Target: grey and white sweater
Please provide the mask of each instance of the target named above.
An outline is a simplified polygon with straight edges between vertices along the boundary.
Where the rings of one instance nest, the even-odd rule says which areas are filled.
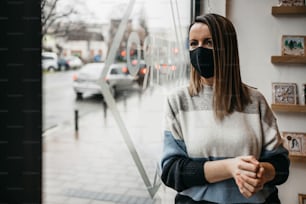
[[[211,86],[204,86],[203,90],[196,96],[190,96],[187,87],[181,88],[172,93],[167,97],[165,113],[164,130],[164,147],[161,161],[162,177],[163,182],[168,186],[175,189],[181,194],[189,197],[196,201],[206,201],[218,203],[264,203],[269,196],[277,191],[276,186],[285,182],[289,173],[289,165],[288,152],[283,146],[275,118],[264,97],[260,92],[253,88],[249,88],[249,92],[251,97],[251,103],[241,112],[234,112],[228,116],[221,122],[215,120],[212,106],[213,94],[213,90]],[[273,181],[266,184],[263,189],[248,199],[243,196],[235,183],[234,179],[230,179],[215,183],[209,183],[205,178],[203,166],[206,161],[210,161],[236,157],[244,155],[253,155],[260,161],[270,162],[276,168],[276,175]]]

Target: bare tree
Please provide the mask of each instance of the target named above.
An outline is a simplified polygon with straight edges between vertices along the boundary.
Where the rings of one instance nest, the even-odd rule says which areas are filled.
[[[68,10],[64,12],[58,12],[56,8],[57,8],[59,0],[43,0],[41,1],[42,17],[42,35],[47,34],[56,34],[60,32],[63,32],[60,20],[61,20],[68,17],[73,14],[74,14],[78,13],[72,7]],[[69,31],[69,27],[65,27],[65,30]]]

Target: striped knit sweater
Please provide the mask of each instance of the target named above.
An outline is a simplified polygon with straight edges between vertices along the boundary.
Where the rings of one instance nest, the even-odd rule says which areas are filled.
[[[203,90],[196,96],[190,96],[187,87],[181,88],[172,93],[167,98],[165,114],[164,141],[164,147],[161,161],[162,177],[164,184],[176,190],[181,194],[189,197],[196,201],[201,201],[203,200],[216,203],[264,203],[269,196],[277,192],[276,186],[285,182],[289,173],[289,168],[288,151],[283,147],[282,142],[274,116],[262,94],[255,89],[249,87],[249,91],[251,98],[251,103],[247,106],[243,112],[234,112],[228,116],[221,122],[217,122],[214,118],[212,106],[213,90],[211,86],[204,86]],[[243,155],[253,155],[260,161],[265,162],[269,162],[276,168],[276,174],[275,179],[265,185],[263,189],[248,199],[243,196],[235,183],[234,179],[230,179],[215,183],[209,183],[205,178],[203,166],[206,161],[210,161],[236,157]]]

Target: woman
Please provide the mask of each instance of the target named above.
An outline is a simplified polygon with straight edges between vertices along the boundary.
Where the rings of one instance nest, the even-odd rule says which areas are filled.
[[[195,18],[195,22],[189,26],[189,36],[190,58],[192,66],[189,86],[178,90],[168,96],[166,106],[163,155],[161,161],[162,179],[163,183],[179,192],[175,199],[176,203],[280,203],[276,186],[285,182],[289,174],[289,168],[288,151],[283,147],[276,120],[263,95],[255,89],[243,84],[241,80],[236,32],[232,24],[228,19],[216,14],[209,14]]]

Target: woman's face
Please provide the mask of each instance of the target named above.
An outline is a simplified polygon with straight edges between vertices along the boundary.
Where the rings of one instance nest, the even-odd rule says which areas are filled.
[[[191,28],[189,34],[189,50],[191,50],[195,49],[199,47],[210,48],[208,49],[213,49],[213,43],[212,39],[211,34],[207,25],[203,23],[195,23]]]
[[[203,48],[213,49],[213,43],[211,34],[207,25],[203,23],[196,23],[190,28],[189,35],[189,50],[193,50],[199,47],[205,47]],[[201,79],[200,79],[202,84],[212,85],[214,81],[214,77],[207,78],[201,77]]]

